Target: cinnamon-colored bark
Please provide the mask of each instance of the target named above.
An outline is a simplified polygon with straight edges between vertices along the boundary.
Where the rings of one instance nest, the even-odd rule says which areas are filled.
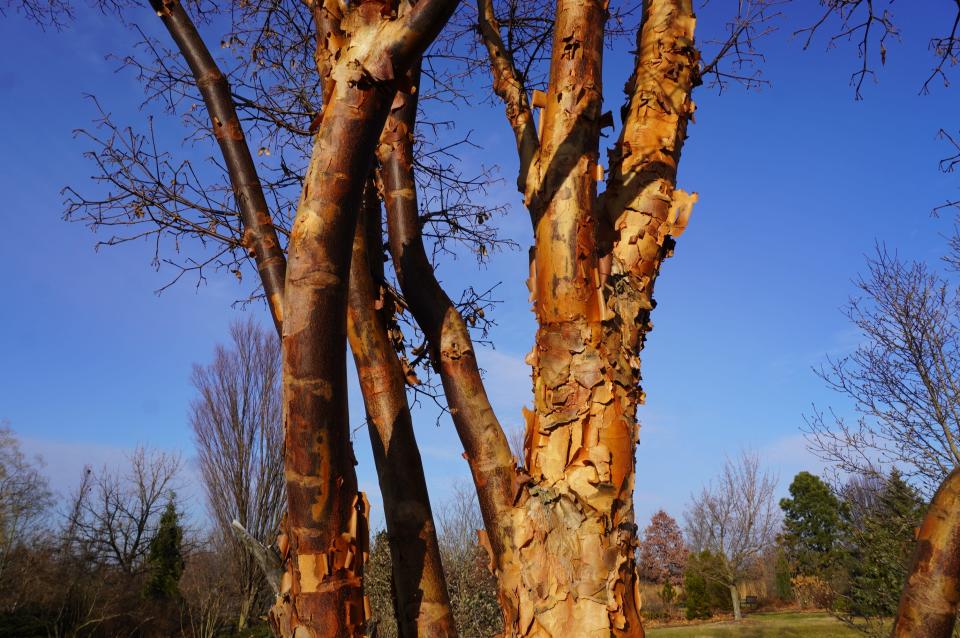
[[[358,598],[360,572],[366,541],[366,500],[356,490],[344,410],[341,430],[323,433],[319,442],[310,441],[309,413],[318,410],[314,401],[303,413],[294,413],[304,424],[292,433],[309,440],[288,441],[288,479],[293,475],[295,505],[286,522],[293,526],[281,538],[281,547],[292,568],[284,579],[284,592],[271,614],[281,635],[293,635],[299,626],[355,635],[365,619],[362,599]],[[387,522],[393,539],[397,593],[400,605],[398,622],[403,636],[455,636],[423,472],[403,389],[404,376],[384,330],[378,330],[354,352],[362,352],[363,386],[372,423],[371,433],[384,492]],[[192,69],[211,118],[240,208],[245,241],[256,259],[278,333],[283,324],[282,305],[286,264],[226,81],[182,6],[175,0],[157,1],[153,4]],[[324,105],[335,101],[334,64],[349,42],[341,24],[344,18],[341,3],[329,1],[312,5],[318,35],[317,64],[323,77]],[[405,28],[415,35],[395,38],[390,49],[399,57],[407,56],[406,47],[417,45],[417,37],[432,37],[423,17],[416,21],[407,16]],[[371,298],[355,318],[379,329]],[[339,385],[345,391],[342,381],[322,383],[315,381],[306,388],[307,396]],[[349,185],[333,194],[347,211],[353,206]],[[321,503],[311,493],[323,492],[322,480],[334,478],[335,488]],[[316,552],[325,542],[313,542],[326,524],[332,528],[326,552]],[[366,164],[371,160],[370,141],[378,129],[376,116],[367,127]],[[393,91],[388,85],[377,87],[380,112]],[[372,279],[359,280],[360,294],[371,294]],[[306,368],[334,367],[335,362],[308,361]],[[364,27],[364,16],[357,14],[351,28]],[[329,573],[340,576],[332,584],[319,582]],[[343,261],[343,254],[332,256],[328,250],[326,262]],[[390,409],[397,415],[397,423],[384,418]],[[380,31],[388,31],[396,25],[380,22]],[[332,392],[318,403],[337,401]],[[311,588],[334,590],[327,597]],[[364,163],[362,147],[354,158]],[[368,50],[357,54],[369,58]]]
[[[283,377],[286,435],[285,461],[288,499],[285,588],[271,615],[277,632],[284,636],[336,638],[362,635],[367,614],[361,580],[367,539],[365,498],[358,493],[347,417],[345,361],[347,286],[356,218],[375,148],[394,95],[394,81],[432,40],[456,6],[454,0],[423,0],[394,20],[381,2],[363,2],[351,7],[339,25],[347,38],[330,73],[334,83],[320,121],[300,203],[289,239],[283,331]]]
[[[948,638],[952,636],[960,601],[960,470],[954,470],[943,482],[934,497],[919,529],[913,561],[900,602],[892,636],[896,638]]]
[[[348,318],[349,340],[363,393],[374,457],[384,504],[384,511],[391,552],[399,634],[405,638],[421,637],[450,638],[457,636],[441,561],[427,487],[406,394],[404,372],[388,334],[388,323],[392,301],[382,285],[382,249],[380,203],[372,180],[368,185],[354,241],[350,275]]]

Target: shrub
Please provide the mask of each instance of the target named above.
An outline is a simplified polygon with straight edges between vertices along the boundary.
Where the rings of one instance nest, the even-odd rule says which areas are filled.
[[[801,575],[791,579],[790,584],[797,603],[804,609],[832,609],[836,595],[832,587],[822,578],[815,576],[807,576]]]

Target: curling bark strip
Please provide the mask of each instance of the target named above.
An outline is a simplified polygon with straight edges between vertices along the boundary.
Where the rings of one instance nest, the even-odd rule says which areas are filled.
[[[405,638],[452,638],[457,635],[449,600],[427,488],[406,394],[404,371],[388,335],[389,304],[372,273],[382,279],[380,202],[375,188],[369,181],[364,204],[354,238],[350,277],[348,315],[348,333],[367,413],[367,421],[383,500],[387,530],[390,540],[399,634]]]
[[[243,245],[254,257],[275,326],[280,330],[283,317],[282,301],[286,261],[264,195],[258,174],[238,117],[228,83],[179,0],[150,0],[151,5],[166,27],[191,70],[210,117],[213,131],[226,165],[244,230],[242,239]]]
[[[505,436],[486,395],[469,332],[463,318],[437,281],[422,241],[413,168],[412,134],[417,108],[416,92],[398,95],[396,105],[384,129],[377,153],[382,165],[381,176],[388,217],[389,246],[395,270],[406,300],[417,322],[426,335],[438,367],[452,419],[462,442],[478,493],[481,509],[491,544],[500,549],[510,536],[506,514],[514,500],[517,489],[515,463]],[[411,84],[417,86],[419,70],[415,69]]]
[[[334,85],[319,126],[289,242],[283,332],[283,397],[285,409],[285,462],[288,501],[284,591],[271,616],[276,630],[282,635],[302,638],[362,636],[367,614],[361,579],[367,537],[365,500],[358,492],[349,435],[345,357],[347,288],[356,218],[374,151],[393,98],[395,81],[432,41],[456,6],[455,0],[423,0],[403,15],[393,20],[382,3],[365,2],[352,6],[340,24],[347,40],[331,73]]]
[[[893,638],[948,638],[952,635],[960,601],[960,470],[954,470],[943,482],[934,497],[919,529],[912,567],[908,575],[892,633]]]

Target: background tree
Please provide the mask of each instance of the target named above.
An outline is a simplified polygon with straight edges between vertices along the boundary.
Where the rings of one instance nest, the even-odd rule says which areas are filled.
[[[232,528],[234,519],[260,544],[270,546],[275,540],[284,504],[282,441],[283,437],[280,392],[280,346],[276,336],[264,330],[251,318],[231,324],[231,347],[216,346],[212,363],[206,366],[194,365],[192,381],[198,396],[191,402],[190,419],[196,441],[200,470],[210,513],[223,544],[229,548],[231,587],[236,588],[239,601],[237,628],[243,631],[252,615],[260,615],[266,592],[265,576],[255,558]]]
[[[852,354],[829,362],[819,373],[829,386],[851,400],[859,416],[854,423],[840,417],[828,418],[820,411],[807,419],[806,433],[812,449],[844,472],[859,474],[884,474],[888,465],[901,468],[905,477],[916,481],[928,495],[960,461],[960,388],[956,383],[960,370],[960,302],[956,286],[922,262],[904,262],[880,246],[875,256],[869,260],[867,274],[856,281],[861,294],[849,302],[845,313],[860,332],[861,342]]]
[[[482,531],[483,522],[475,494],[469,487],[457,485],[450,500],[443,504],[438,513],[439,537],[444,566],[449,585],[452,605],[459,635],[465,638],[484,638],[495,635],[503,630],[502,612],[498,602],[496,582],[490,568],[490,554],[478,541],[478,534]]]
[[[181,634],[195,638],[217,638],[235,622],[240,601],[235,600],[231,595],[235,590],[230,586],[233,576],[230,570],[224,569],[224,565],[230,565],[229,556],[225,555],[229,550],[222,542],[219,533],[192,540],[185,556],[183,572],[179,580],[179,598],[180,602],[179,617]]]
[[[639,558],[638,565],[641,580],[662,586],[661,596],[668,605],[673,599],[674,588],[682,584],[688,551],[684,542],[682,533],[676,520],[660,509],[652,516],[649,524],[645,529],[639,547]]]
[[[41,566],[48,562],[47,550],[50,545],[56,519],[52,515],[53,499],[39,459],[30,459],[23,453],[16,433],[5,423],[0,426],[0,635],[28,635],[33,631],[40,631],[43,627],[34,620],[34,602],[38,591],[43,591]]]
[[[774,500],[776,480],[760,467],[759,457],[755,454],[744,452],[737,460],[728,459],[715,483],[705,487],[699,496],[695,496],[692,504],[686,515],[687,537],[693,552],[708,551],[717,559],[702,567],[706,577],[727,587],[736,619],[741,620],[740,600],[738,586],[745,580],[756,574],[765,551],[774,543],[780,522]]]
[[[780,543],[795,575],[818,576],[828,574],[837,561],[843,523],[843,509],[839,500],[828,485],[815,475],[802,471],[795,476],[789,487],[791,498],[780,499],[780,507],[783,512],[783,529],[779,538]]]
[[[847,612],[843,617],[853,622],[864,622],[869,630],[879,635],[889,631],[889,627],[884,627],[883,620],[895,614],[916,542],[916,531],[923,517],[925,505],[918,491],[905,482],[901,474],[894,470],[887,478],[854,487],[854,494],[872,486],[877,490],[866,499],[862,493],[848,501],[848,533],[845,539],[849,586],[846,596]]]
[[[151,539],[147,556],[147,579],[144,593],[154,600],[168,602],[177,601],[179,581],[184,569],[183,546],[183,533],[179,516],[172,493],[161,516],[154,538]]]
[[[21,450],[20,444],[13,431],[9,426],[3,424],[0,428],[0,591],[6,592],[0,599],[18,589],[18,577],[8,572],[15,561],[15,554],[23,550],[31,537],[37,533],[52,504],[52,497],[46,478],[41,474],[41,459],[28,459]]]
[[[114,565],[127,575],[142,574],[151,539],[156,535],[161,515],[165,507],[164,499],[177,485],[181,463],[179,455],[139,447],[128,457],[129,466],[126,471],[104,467],[98,473],[87,467],[70,513],[69,534],[106,564]]]
[[[382,530],[373,535],[370,554],[364,578],[364,591],[370,602],[371,610],[370,625],[378,638],[396,638],[398,634],[395,608],[395,597],[393,585],[392,564],[388,535],[386,531]]]
[[[707,619],[719,611],[730,611],[732,607],[732,601],[728,587],[714,576],[724,570],[724,558],[707,550],[694,553],[690,553],[684,575],[684,591],[685,615],[688,620]]]

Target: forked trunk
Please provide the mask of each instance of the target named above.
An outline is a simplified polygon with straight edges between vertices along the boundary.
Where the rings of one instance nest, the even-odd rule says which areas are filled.
[[[282,552],[285,566],[281,595],[271,611],[271,622],[279,636],[301,638],[355,638],[364,634],[368,611],[362,587],[362,570],[368,542],[366,497],[358,491],[348,422],[346,371],[346,328],[347,288],[356,220],[376,146],[394,96],[396,74],[402,74],[434,38],[457,4],[454,0],[422,0],[393,20],[389,3],[371,1],[352,4],[341,25],[349,40],[339,51],[331,75],[333,85],[321,119],[288,245],[283,325],[283,394],[285,429],[285,471],[288,505]]]
[[[672,253],[673,237],[683,231],[692,198],[675,189],[677,163],[693,106],[689,96],[697,80],[698,55],[693,45],[694,19],[690,0],[652,0],[645,2],[634,73],[627,84],[622,133],[611,154],[606,192],[597,196],[599,134],[601,123],[601,60],[607,4],[592,0],[558,0],[549,87],[542,105],[540,137],[531,138],[529,106],[502,42],[489,0],[478,0],[478,11],[498,94],[505,102],[520,154],[521,186],[534,224],[535,242],[530,285],[539,327],[530,359],[534,384],[534,410],[526,413],[525,464],[529,475],[500,527],[509,533],[491,544],[492,565],[498,577],[506,636],[546,638],[560,636],[643,636],[635,560],[636,532],[633,509],[637,407],[642,401],[639,354],[650,326],[654,284],[662,261]]]

